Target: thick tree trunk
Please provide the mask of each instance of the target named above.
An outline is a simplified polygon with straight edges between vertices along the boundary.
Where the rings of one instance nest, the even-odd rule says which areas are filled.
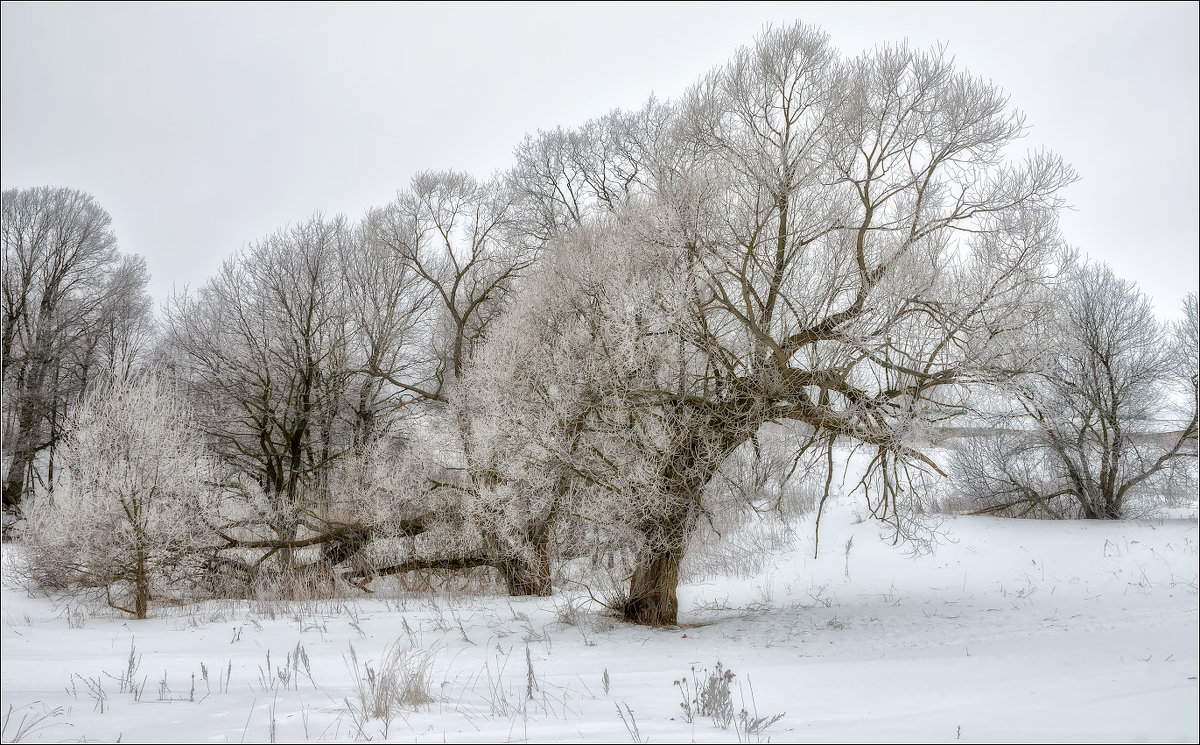
[[[690,499],[651,531],[638,555],[636,567],[631,579],[629,593],[621,610],[623,619],[633,623],[652,626],[669,626],[677,624],[679,572],[696,519],[695,503]]]
[[[5,511],[18,511],[25,486],[25,479],[31,460],[22,449],[14,452],[12,460],[7,471],[3,489],[2,503]]]
[[[1090,519],[1109,520],[1119,520],[1123,518],[1123,510],[1119,499],[1116,495],[1101,491],[1097,498],[1097,503],[1087,512],[1092,513],[1085,516]]]
[[[646,539],[640,551],[627,598],[622,609],[623,619],[634,623],[656,626],[677,624],[679,570],[700,512],[703,491],[727,456],[749,439],[765,419],[764,398],[745,394],[715,408],[700,412],[698,417],[687,423],[687,418],[697,414],[680,410],[686,425],[674,440],[679,444],[668,457],[660,474],[660,484],[669,506],[665,514],[643,530]]]
[[[680,564],[684,554],[684,550],[658,549],[643,552],[631,581],[630,594],[621,609],[622,618],[628,622],[651,626],[672,626],[677,624],[678,608],[677,588]]]

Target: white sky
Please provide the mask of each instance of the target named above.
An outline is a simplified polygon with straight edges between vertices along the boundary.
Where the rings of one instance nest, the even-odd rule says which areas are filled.
[[[962,67],[1002,85],[1033,126],[1027,144],[1058,151],[1083,177],[1067,194],[1077,210],[1063,219],[1069,241],[1143,287],[1163,317],[1175,317],[1183,296],[1198,284],[1198,3],[1146,4],[804,3],[390,4],[4,4],[2,10],[2,187],[61,185],[87,190],[111,215],[123,249],[146,257],[153,276],[151,290],[160,302],[176,286],[201,284],[238,247],[318,211],[358,217],[369,207],[385,203],[419,170],[453,168],[483,176],[510,165],[512,149],[528,131],[576,124],[616,107],[638,107],[651,93],[671,99],[768,25],[800,20],[821,26],[846,53],[905,39],[920,47],[946,42]]]

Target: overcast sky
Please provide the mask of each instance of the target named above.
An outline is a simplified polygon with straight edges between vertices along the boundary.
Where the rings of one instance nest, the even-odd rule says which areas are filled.
[[[923,48],[944,41],[961,66],[1004,87],[1032,127],[1027,146],[1052,148],[1073,164],[1083,179],[1066,194],[1077,210],[1063,218],[1067,239],[1093,257],[1105,260],[1151,295],[1161,316],[1173,317],[1198,277],[1198,4],[999,4],[898,3],[439,4],[4,4],[2,10],[2,187],[69,186],[91,193],[111,215],[122,249],[147,257],[157,301],[184,284],[201,285],[239,247],[317,211],[360,217],[368,207],[384,204],[421,169],[462,169],[483,177],[510,164],[512,148],[528,132],[578,123],[616,107],[637,107],[651,94],[671,99],[768,25],[802,21],[823,27],[847,54],[901,39]]]

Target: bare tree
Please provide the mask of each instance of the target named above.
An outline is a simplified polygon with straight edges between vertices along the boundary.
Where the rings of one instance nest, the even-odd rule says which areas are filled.
[[[2,499],[6,510],[16,508],[37,482],[53,486],[54,445],[61,436],[69,407],[98,375],[135,361],[149,329],[150,311],[145,264],[139,257],[120,257],[108,214],[90,196],[74,189],[45,187],[6,191],[3,196],[3,355],[5,476]],[[50,456],[39,461],[40,452]]]
[[[1148,299],[1131,283],[1116,278],[1107,266],[1094,264],[1083,268],[1064,292],[1061,312],[1050,332],[1055,342],[1041,369],[1020,377],[1009,387],[1020,415],[1005,422],[1011,431],[962,443],[954,461],[955,486],[972,501],[975,512],[1031,516],[1118,519],[1125,517],[1136,500],[1169,492],[1173,465],[1183,457],[1194,458],[1197,423],[1195,400],[1195,295],[1190,296],[1174,334],[1156,320]],[[1191,404],[1181,409],[1172,403],[1173,396],[1181,396]]]
[[[672,119],[673,107],[652,98],[644,107],[632,112],[616,110],[573,129],[558,128],[527,136],[514,152],[516,162],[506,175],[505,182],[513,195],[515,223],[522,233],[541,244],[599,215],[617,210],[638,195],[646,193],[651,156]]]
[[[261,574],[268,558],[287,574],[322,572],[355,558],[376,539],[423,533],[430,509],[412,483],[419,469],[391,463],[392,475],[382,478],[382,458],[411,458],[403,441],[412,432],[405,408],[422,398],[440,359],[431,361],[429,341],[434,313],[426,280],[379,236],[381,216],[377,212],[357,226],[319,216],[271,235],[224,264],[220,273],[196,294],[176,297],[167,311],[164,357],[188,390],[215,451],[233,476],[226,490],[235,496],[213,520],[224,540],[212,565],[248,581]]]
[[[412,273],[415,280],[424,285],[428,309],[430,347],[426,371],[421,379],[410,381],[392,379],[393,383],[433,401],[444,402],[455,379],[462,375],[474,352],[485,336],[488,325],[499,314],[514,283],[535,257],[533,248],[509,239],[511,199],[497,182],[482,183],[467,174],[451,172],[425,172],[415,177],[409,190],[401,192],[394,202],[368,217],[373,240],[390,249]]]
[[[278,557],[281,568],[292,569],[299,530],[326,511],[328,495],[323,480],[329,468],[351,445],[351,430],[361,424],[361,412],[353,415],[351,390],[352,354],[340,256],[349,232],[342,218],[328,220],[319,216],[269,236],[230,261],[197,294],[174,297],[166,315],[167,341],[174,369],[195,404],[199,420],[224,463],[241,479],[235,491],[243,496],[242,513],[229,518],[242,532],[225,534],[231,545],[258,544]]]
[[[26,573],[42,589],[84,588],[100,591],[111,606],[139,618],[146,618],[151,598],[193,573],[217,538],[206,529],[200,517],[210,511],[211,460],[196,433],[188,411],[170,389],[156,378],[115,378],[91,394],[72,414],[62,454],[66,475],[59,490],[33,499],[26,536]]]
[[[378,238],[377,213],[368,216],[355,230],[350,240],[342,242],[339,259],[346,307],[352,378],[352,395],[353,443],[355,447],[370,448],[374,442],[396,436],[402,424],[400,418],[403,408],[420,399],[409,386],[421,384],[430,367],[427,358],[430,318],[429,292],[413,268]]]

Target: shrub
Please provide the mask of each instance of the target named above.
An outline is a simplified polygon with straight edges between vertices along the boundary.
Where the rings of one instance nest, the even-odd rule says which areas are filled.
[[[145,619],[150,599],[163,589],[193,575],[201,551],[213,543],[202,519],[208,508],[209,459],[193,430],[188,410],[157,377],[115,379],[86,398],[73,417],[61,452],[66,474],[30,508],[24,537],[27,544],[24,573],[37,589],[55,591],[83,588],[99,592],[112,607]]]

